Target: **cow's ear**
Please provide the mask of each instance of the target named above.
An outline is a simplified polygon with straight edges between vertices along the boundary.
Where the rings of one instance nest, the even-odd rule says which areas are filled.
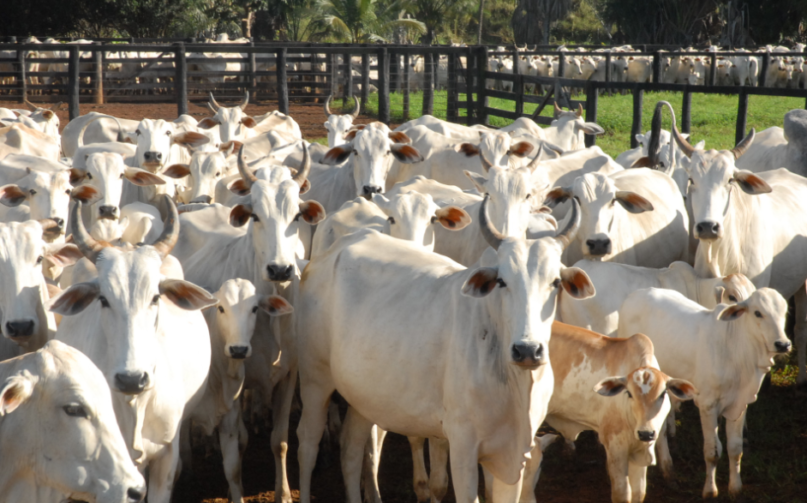
[[[81,313],[85,309],[100,295],[100,289],[97,282],[87,282],[74,284],[51,302],[49,310],[55,313],[65,316],[69,316]]]
[[[532,152],[534,148],[532,144],[526,141],[522,141],[515,144],[510,147],[509,153],[516,156],[520,157],[524,157]]]
[[[643,156],[635,161],[631,164],[630,168],[640,168],[644,167],[651,168],[655,165],[648,156]]]
[[[388,136],[390,140],[394,143],[411,144],[412,140],[403,132],[390,132]]]
[[[177,179],[187,177],[190,173],[189,166],[186,164],[175,164],[168,167],[162,174],[169,177]]]
[[[241,178],[237,178],[228,185],[228,189],[234,194],[240,196],[245,196],[250,194],[251,190],[245,181]]]
[[[628,212],[636,214],[642,213],[646,211],[653,211],[654,207],[647,199],[633,192],[627,191],[617,191],[615,195],[615,200],[619,202]]]
[[[9,207],[16,207],[23,203],[27,199],[27,194],[17,184],[11,184],[0,187],[0,204]]]
[[[161,185],[167,183],[162,178],[145,170],[130,167],[125,169],[123,176],[132,183],[139,186],[144,186]]]
[[[253,128],[258,125],[254,118],[248,116],[241,118],[241,124],[248,128]]]
[[[409,145],[397,143],[390,146],[390,151],[395,158],[400,162],[408,164],[422,162],[424,158],[417,149]]]
[[[556,187],[549,192],[546,196],[545,200],[543,204],[549,208],[553,208],[569,199],[569,198],[573,197],[573,193],[571,187]]]
[[[326,217],[326,213],[324,207],[316,201],[311,200],[300,203],[300,212],[299,214],[308,224],[315,225],[322,221]]]
[[[350,155],[354,151],[351,142],[343,145],[332,148],[326,153],[322,161],[323,164],[330,165],[337,165],[347,160]]]
[[[729,321],[737,319],[748,311],[748,307],[743,303],[727,306],[718,316],[718,319],[722,321]]]
[[[210,138],[200,133],[188,131],[174,135],[172,138],[173,143],[187,146],[193,148],[197,148],[210,142]]]
[[[42,111],[42,115],[46,120],[50,120],[54,116],[54,112],[51,110],[47,110],[43,112]]]
[[[46,250],[45,258],[58,267],[67,267],[72,265],[85,256],[75,244],[49,244]]]
[[[733,178],[742,189],[746,193],[753,195],[768,193],[772,192],[772,189],[768,183],[758,176],[748,171],[742,170],[737,170]]]
[[[81,202],[85,205],[93,204],[102,198],[101,192],[91,185],[81,185],[71,190],[70,194],[70,198]]]
[[[212,118],[205,118],[197,124],[197,127],[207,130],[212,128],[220,124],[218,121]]]
[[[478,146],[470,143],[463,143],[456,147],[455,146],[456,151],[460,152],[466,155],[466,157],[472,157],[478,155],[480,151]]]
[[[291,304],[287,300],[280,296],[276,295],[265,295],[259,300],[258,307],[273,316],[278,316],[292,313],[294,310]]]
[[[681,401],[693,400],[698,394],[698,390],[688,381],[682,379],[670,378],[666,384],[667,390],[676,398]]]
[[[626,391],[627,381],[625,377],[610,377],[601,381],[594,386],[594,391],[603,396],[612,397]]]
[[[252,215],[252,206],[249,204],[240,204],[233,207],[230,214],[230,224],[235,227],[240,227],[246,224]]]
[[[462,294],[471,297],[475,297],[479,298],[484,297],[490,293],[500,282],[498,278],[498,268],[494,267],[481,267],[476,270],[462,286]]]
[[[187,281],[174,279],[165,279],[159,283],[159,291],[161,296],[180,308],[186,310],[199,310],[218,304],[218,299],[204,289],[194,284]]]
[[[432,219],[432,223],[438,220],[440,224],[447,229],[456,231],[467,227],[472,221],[470,215],[463,209],[456,206],[449,206],[447,207],[438,209]]]
[[[70,178],[69,183],[74,186],[82,182],[87,175],[87,171],[85,169],[77,168],[70,168]]]
[[[3,387],[0,391],[0,417],[13,412],[22,404],[31,397],[37,380],[38,379],[31,375],[26,370],[8,378],[5,382]]]
[[[596,294],[595,288],[586,272],[579,268],[575,267],[570,267],[562,270],[560,274],[561,284],[564,290],[572,297],[580,300],[592,297]]]
[[[602,127],[595,123],[591,122],[587,122],[583,123],[576,123],[576,128],[583,131],[585,134],[594,135],[600,135],[605,133],[605,131]]]
[[[477,191],[481,194],[485,194],[486,192],[485,184],[487,183],[487,179],[482,175],[478,173],[465,170],[464,173],[472,182]]]

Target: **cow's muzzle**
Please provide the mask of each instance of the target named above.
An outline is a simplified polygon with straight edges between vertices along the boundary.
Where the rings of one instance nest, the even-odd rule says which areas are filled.
[[[270,281],[286,281],[290,280],[294,269],[293,265],[267,265],[267,273]]]
[[[511,348],[511,356],[514,364],[530,368],[534,368],[544,364],[547,360],[546,358],[543,344],[521,341],[513,344]]]
[[[722,234],[722,228],[720,224],[716,222],[708,221],[704,221],[697,224],[695,229],[696,231],[696,236],[698,239],[709,240],[714,240],[719,238]]]
[[[637,434],[639,440],[643,442],[650,442],[655,440],[656,436],[656,432],[654,431],[638,431]]]
[[[370,199],[374,193],[379,193],[379,194],[383,193],[383,189],[381,187],[377,186],[365,185],[362,189],[363,194],[362,194],[364,198]]]
[[[246,359],[248,355],[249,351],[249,346],[229,346],[229,352],[231,359]]]
[[[119,215],[119,209],[117,206],[107,205],[103,205],[99,207],[99,214],[98,219],[104,219],[117,220]]]
[[[586,241],[586,245],[588,249],[590,255],[595,257],[604,256],[610,254],[612,250],[612,243],[609,237],[602,239],[590,239]]]
[[[134,395],[142,393],[148,386],[150,382],[150,378],[148,372],[123,372],[115,374],[115,386],[117,390],[125,394]]]
[[[14,320],[6,322],[6,329],[7,333],[10,338],[29,337],[34,334],[35,322],[32,320]]]

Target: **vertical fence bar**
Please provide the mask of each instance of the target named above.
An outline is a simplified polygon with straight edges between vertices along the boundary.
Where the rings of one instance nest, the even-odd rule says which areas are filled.
[[[643,96],[644,90],[635,85],[633,92],[633,115],[630,141],[631,139],[631,148],[636,148],[639,144],[636,136],[641,133],[642,125],[642,116]]]
[[[457,102],[458,100],[458,75],[456,69],[458,59],[455,53],[452,52],[448,54],[447,73],[447,111],[446,113],[448,122],[457,122],[458,114]]]
[[[758,87],[766,87],[766,84],[768,69],[770,65],[770,56],[771,58],[770,52],[766,52],[763,56],[762,63],[758,80]]]
[[[362,112],[366,110],[369,93],[370,71],[370,67],[369,54],[363,52],[362,56],[361,87],[360,100]]]
[[[748,96],[744,85],[740,91],[739,96],[738,109],[736,122],[735,145],[741,141],[745,137],[747,124]]]
[[[422,115],[433,115],[434,99],[434,60],[432,52],[427,52],[423,54],[424,62],[423,85]]]
[[[68,81],[68,85],[67,89],[69,113],[69,119],[72,120],[76,118],[80,115],[79,102],[79,87],[80,83],[79,74],[79,56],[78,47],[73,46],[69,48]]]
[[[596,81],[589,81],[586,85],[586,105],[585,109],[586,113],[586,122],[591,122],[596,123],[597,119],[598,95],[598,87]],[[594,146],[596,142],[596,135],[585,135],[585,143],[586,147]]]
[[[352,62],[352,54],[344,54],[343,59],[345,66],[345,87],[343,96],[346,99],[352,98],[353,94],[353,85]],[[343,105],[344,107],[344,100]]]
[[[390,107],[389,84],[389,75],[388,52],[386,47],[381,47],[378,51],[378,83],[379,81],[378,91],[379,103],[378,108],[379,120],[386,124],[390,124]]]
[[[313,74],[319,73],[319,68],[318,57],[316,53],[312,50],[310,57],[310,61],[311,69]],[[321,77],[318,75],[314,75],[311,77],[314,84],[319,83]],[[312,89],[312,94],[317,95],[321,92],[318,87],[314,86]],[[316,101],[316,97],[314,100]]]
[[[94,104],[104,104],[103,68],[104,66],[104,51],[98,50],[93,52],[95,72],[94,79]]]
[[[519,66],[519,49],[514,44],[513,55],[513,67],[512,72],[514,77],[513,86],[513,91],[515,94],[515,113],[520,117],[523,113],[524,107],[523,82]]]
[[[329,95],[335,97],[338,89],[338,70],[336,62],[336,53],[332,53],[327,55],[327,64],[326,62],[327,70],[326,70],[329,74]]]
[[[390,54],[390,62],[391,70],[390,68],[391,78],[391,90],[394,92],[400,92],[401,80],[400,55],[397,51]]]
[[[175,78],[174,87],[177,104],[177,115],[188,114],[187,64],[184,42],[177,42],[175,50]]]
[[[610,83],[612,79],[612,67],[611,54],[609,51],[605,56],[605,82]],[[607,90],[609,96],[613,95],[610,87]]]
[[[19,68],[20,82],[19,80],[20,95],[19,102],[22,103],[27,99],[28,90],[27,89],[27,76],[26,51],[22,50],[17,50],[17,57]]]
[[[661,61],[662,59],[660,51],[655,51],[653,55],[653,82],[657,83],[661,82],[661,77],[662,73],[661,68]]]
[[[476,104],[477,116],[477,124],[488,125],[488,118],[486,110],[487,105],[486,80],[485,74],[488,66],[488,49],[484,46],[480,46],[478,50],[476,63],[477,73],[477,100]]]
[[[716,86],[716,74],[717,64],[716,53],[712,53],[710,56],[710,65],[709,74],[708,85],[712,86]]]
[[[554,99],[558,106],[562,107],[565,100],[565,97],[558,79],[563,77],[565,73],[565,56],[563,51],[558,51],[558,71],[555,79],[554,92]],[[566,106],[571,106],[567,101]]]
[[[410,88],[410,78],[411,74],[410,67],[410,55],[406,52],[403,56],[404,66],[403,102],[403,121],[409,121],[410,105],[410,96],[409,92]]]
[[[287,48],[283,47],[278,50],[275,55],[276,59],[276,68],[278,100],[278,111],[287,115],[289,114],[289,92],[286,66],[287,52]]]
[[[689,86],[688,84],[683,96],[682,103],[681,126],[681,131],[685,133],[691,133],[691,104],[692,94],[689,90]]]
[[[474,56],[473,49],[469,47],[466,52],[465,82],[466,84],[466,125],[470,126],[474,124],[474,101],[473,97],[474,89],[473,83],[474,79]]]
[[[257,70],[257,55],[254,51],[249,53],[249,86],[254,99],[256,97],[257,87],[257,78],[256,74]],[[254,48],[256,44],[254,42],[250,42],[250,46]]]

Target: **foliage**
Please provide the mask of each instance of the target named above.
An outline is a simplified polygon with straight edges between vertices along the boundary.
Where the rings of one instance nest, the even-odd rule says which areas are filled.
[[[519,0],[511,21],[517,43],[538,44],[549,44],[550,31],[572,8],[573,0]]]
[[[401,11],[407,10],[403,0],[395,0],[385,5],[375,0],[320,0],[320,9],[324,14],[322,21],[338,39],[354,43],[365,43],[379,41],[385,41],[393,32],[395,28],[411,29],[425,34],[426,28],[422,23],[413,19],[402,18],[397,16]]]
[[[602,0],[573,0],[573,6],[571,11],[557,26],[551,33],[553,39],[557,41],[574,41],[572,43],[583,43],[587,44],[602,43],[609,44],[611,37],[610,28],[605,26],[598,10],[602,5]]]

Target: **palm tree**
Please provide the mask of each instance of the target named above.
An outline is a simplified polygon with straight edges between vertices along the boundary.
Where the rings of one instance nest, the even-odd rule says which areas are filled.
[[[364,43],[378,41],[386,41],[385,35],[389,34],[396,28],[403,28],[416,31],[422,34],[426,32],[425,26],[422,22],[412,19],[399,18],[399,13],[405,10],[402,0],[396,0],[385,6],[376,6],[376,0],[322,0],[320,5],[325,14],[323,18],[324,24],[328,26],[341,38],[348,40],[353,43]],[[375,7],[381,7],[377,12]]]

